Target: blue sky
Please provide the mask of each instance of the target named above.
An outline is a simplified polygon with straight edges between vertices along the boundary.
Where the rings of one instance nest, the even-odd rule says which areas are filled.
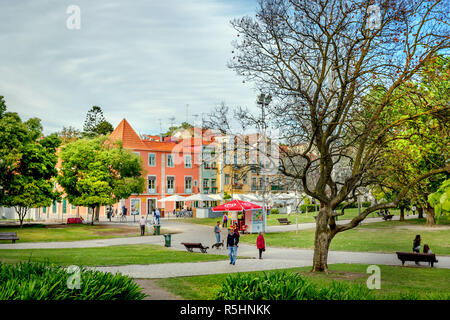
[[[59,130],[64,126],[72,126],[81,129],[87,111],[94,105],[101,106],[107,119],[115,126],[125,117],[139,133],[158,133],[160,125],[159,118],[165,131],[170,123],[169,117],[176,117],[175,124],[186,120],[186,104],[189,104],[189,122],[195,122],[194,114],[207,113],[223,101],[230,106],[254,106],[257,92],[250,83],[242,83],[242,79],[225,66],[232,55],[231,41],[237,36],[228,23],[231,18],[254,14],[257,1],[214,0],[80,1],[22,1],[2,1],[0,5],[0,39],[2,46],[0,53],[0,92],[5,98],[9,111],[18,112],[23,120],[32,117],[40,118],[47,134]],[[66,20],[71,16],[65,12],[69,5],[78,5],[81,11],[80,29],[71,30],[66,27]]]

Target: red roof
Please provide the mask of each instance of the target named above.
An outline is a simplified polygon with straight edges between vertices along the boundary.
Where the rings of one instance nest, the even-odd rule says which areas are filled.
[[[127,119],[123,119],[116,128],[110,135],[111,140],[122,140],[123,147],[129,149],[146,149],[145,145],[141,139],[126,120]]]

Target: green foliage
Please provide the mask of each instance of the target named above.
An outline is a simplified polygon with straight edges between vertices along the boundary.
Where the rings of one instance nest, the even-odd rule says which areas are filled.
[[[279,214],[279,209],[278,208],[274,208],[270,210],[270,214]]]
[[[82,206],[93,208],[105,205],[110,205],[116,203],[121,199],[128,198],[131,194],[140,193],[144,190],[145,179],[142,176],[142,163],[141,158],[122,148],[121,143],[113,143],[105,137],[99,137],[92,139],[81,139],[70,143],[63,147],[60,156],[62,161],[60,173],[58,180],[59,184],[64,188],[68,199],[73,205]]]
[[[185,130],[189,130],[193,128],[194,127],[190,124],[186,122],[181,122],[183,123],[179,126],[173,126],[169,127],[169,130],[163,135],[168,136],[172,136],[176,131],[184,129]]]
[[[51,135],[47,137],[41,137],[42,133],[42,127],[39,119],[33,117],[23,123],[17,113],[6,112],[1,115],[0,122],[0,185],[3,187],[0,190],[0,204],[11,207],[15,207],[21,224],[29,208],[44,206],[48,206],[55,200],[59,200],[59,193],[54,190],[54,183],[57,173],[56,166],[57,162],[56,149],[60,144],[60,141],[56,135]]]
[[[444,216],[450,217],[450,179],[446,179],[448,180],[444,181],[437,191],[433,193],[428,196],[428,200],[431,206],[435,209],[435,213],[438,218],[440,218],[441,214]]]
[[[314,212],[318,206],[319,205],[309,204],[302,204],[301,206],[300,204],[300,209],[304,214],[306,211],[310,212]]]
[[[119,274],[103,273],[99,271],[91,271],[80,267],[80,289],[70,289],[67,284],[71,274],[67,272],[65,268],[47,263],[27,262],[23,262],[13,265],[0,263],[0,300],[142,300],[145,296],[140,287],[130,277]]]
[[[107,135],[113,131],[113,127],[105,118],[102,111],[101,107],[97,106],[93,106],[87,113],[83,128],[83,136],[92,138],[101,135]]]
[[[332,282],[328,287],[320,287],[298,273],[280,272],[276,273],[272,272],[259,275],[245,274],[229,275],[225,280],[216,296],[216,300],[358,300],[373,299],[371,291],[366,286],[359,284],[348,284],[341,282]]]
[[[224,200],[228,200],[232,199],[232,196],[225,191],[224,190],[224,194],[223,198]]]
[[[7,108],[6,106],[6,102],[4,100],[4,96],[0,96],[0,117],[1,119],[4,113],[5,113]]]

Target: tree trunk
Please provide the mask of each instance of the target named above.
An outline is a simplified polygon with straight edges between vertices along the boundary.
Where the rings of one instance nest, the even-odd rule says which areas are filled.
[[[435,215],[434,208],[431,207],[430,204],[428,204],[426,210],[426,225],[429,226],[434,226],[436,223],[435,219]]]
[[[314,247],[313,267],[312,270],[314,272],[327,272],[328,270],[327,262],[329,246],[331,241],[333,237],[332,232],[328,224],[328,218],[332,212],[330,208],[323,206],[320,210],[316,220],[316,227]]]
[[[418,218],[421,219],[423,218],[423,208],[421,207],[419,207],[417,208],[418,212]]]
[[[92,210],[91,215],[91,225],[94,225],[94,221],[95,209],[97,207],[92,207],[91,210]]]
[[[404,207],[400,207],[400,221],[405,221],[405,217],[404,213],[405,209]]]
[[[99,219],[100,206],[97,206],[95,212],[95,221],[97,221],[98,223]]]

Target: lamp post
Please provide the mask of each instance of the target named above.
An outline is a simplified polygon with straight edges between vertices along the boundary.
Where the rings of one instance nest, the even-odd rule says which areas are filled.
[[[256,103],[261,106],[261,125],[260,127],[262,131],[264,139],[265,139],[264,143],[267,143],[266,132],[267,126],[266,128],[265,117],[265,107],[269,105],[272,100],[272,95],[262,93],[258,95],[258,97]],[[267,213],[266,202],[265,191],[266,193],[265,187],[266,189],[265,180],[263,176],[263,188],[264,188],[262,193],[263,199],[263,209],[264,219],[266,222]]]

